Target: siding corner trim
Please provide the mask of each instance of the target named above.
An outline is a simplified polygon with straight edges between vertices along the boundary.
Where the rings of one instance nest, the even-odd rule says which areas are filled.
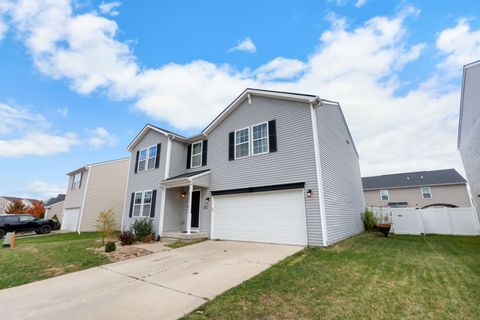
[[[310,104],[311,118],[312,124],[312,128],[314,147],[317,181],[318,187],[318,191],[320,214],[322,234],[322,238],[323,246],[327,247],[327,233],[326,218],[324,198],[323,182],[322,178],[321,157],[320,153],[318,131],[318,127],[315,108],[313,104]]]

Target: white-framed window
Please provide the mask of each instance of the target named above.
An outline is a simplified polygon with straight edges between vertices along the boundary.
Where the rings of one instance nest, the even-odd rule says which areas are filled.
[[[389,191],[387,190],[380,190],[380,194],[381,200],[389,200]]]
[[[249,156],[250,152],[249,153],[250,145],[250,129],[249,127],[238,130],[235,131],[235,159],[241,158]]]
[[[82,172],[79,172],[74,175],[72,186],[72,190],[76,190],[80,188],[81,184],[82,174]]]
[[[192,144],[191,157],[191,168],[192,168],[200,167],[202,164],[202,162],[203,142],[204,141],[200,141]]]
[[[149,191],[143,191],[135,192],[134,198],[133,211],[132,216],[135,217],[149,217],[150,215],[151,208],[152,204],[152,197],[153,191],[151,190],[147,190]]]
[[[252,155],[264,154],[269,152],[268,128],[268,127],[268,122],[263,123],[252,126]]]
[[[432,197],[432,195],[430,187],[426,186],[428,187],[421,187],[421,192],[423,200],[424,199],[431,199]]]
[[[141,172],[146,170],[150,170],[155,168],[156,157],[157,153],[157,146],[155,145],[147,148],[141,149],[139,152],[139,158],[138,163],[137,172]]]

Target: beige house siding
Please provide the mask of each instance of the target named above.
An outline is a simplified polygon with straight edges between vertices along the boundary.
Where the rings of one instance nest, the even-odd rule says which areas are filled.
[[[85,194],[86,186],[86,180],[87,182],[89,172],[85,169],[81,170],[82,174],[81,182],[80,184],[80,188],[72,191],[73,180],[75,175],[78,171],[69,175],[69,179],[68,184],[67,191],[64,203],[64,208],[78,208],[82,206],[83,199]]]
[[[430,186],[432,195],[432,199],[423,199],[422,196],[420,187],[399,188],[385,189],[389,191],[389,200],[381,200],[380,194],[380,190],[365,190],[364,193],[365,199],[367,206],[388,206],[388,202],[408,202],[408,207],[417,207],[421,208],[428,205],[442,203],[455,205],[459,207],[471,207],[471,203],[467,191],[466,184],[460,184],[456,185]]]
[[[64,201],[60,201],[62,202],[58,202],[50,206],[46,209],[45,215],[45,219],[51,219],[55,214],[61,223],[63,216]]]
[[[128,171],[130,164],[130,158],[102,164],[94,165],[89,168],[89,176],[87,189],[84,207],[82,211],[80,231],[96,231],[96,221],[100,212],[104,210],[113,209],[116,220],[117,228],[120,229],[124,205]]]

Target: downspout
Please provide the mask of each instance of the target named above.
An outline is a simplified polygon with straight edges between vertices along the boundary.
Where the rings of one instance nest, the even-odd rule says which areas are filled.
[[[158,236],[160,237],[163,231],[164,218],[165,208],[166,188],[162,183],[161,188],[162,188],[161,193],[160,214],[158,224]],[[169,172],[171,160],[171,151],[172,141],[174,138],[173,136],[169,136],[167,141],[166,160],[165,164],[164,179],[165,180],[169,178]]]
[[[89,180],[91,172],[91,166],[86,166],[87,174],[88,172],[87,177],[85,185],[85,189],[80,212],[79,217],[77,223],[77,233],[80,234],[81,224],[83,219],[83,215],[85,206],[85,200],[86,200],[89,183]]]
[[[328,241],[327,233],[326,216],[325,211],[324,192],[322,175],[321,160],[318,131],[318,127],[316,113],[316,107],[322,106],[321,102],[318,98],[310,104],[311,117],[312,123],[313,136],[315,159],[318,190],[319,204],[321,224],[322,236],[322,242],[323,246],[327,246],[327,239]]]

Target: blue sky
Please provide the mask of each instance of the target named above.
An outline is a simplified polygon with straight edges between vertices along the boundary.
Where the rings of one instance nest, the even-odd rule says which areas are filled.
[[[65,189],[66,173],[85,164],[129,156],[125,148],[138,131],[148,122],[186,135],[196,133],[247,86],[309,93],[341,102],[360,154],[363,175],[454,167],[464,173],[455,145],[462,65],[480,59],[480,22],[475,13],[480,12],[480,3],[476,1],[449,2],[415,1],[245,1],[233,3],[221,1],[65,1],[0,0],[0,118],[0,194],[45,198]]]

